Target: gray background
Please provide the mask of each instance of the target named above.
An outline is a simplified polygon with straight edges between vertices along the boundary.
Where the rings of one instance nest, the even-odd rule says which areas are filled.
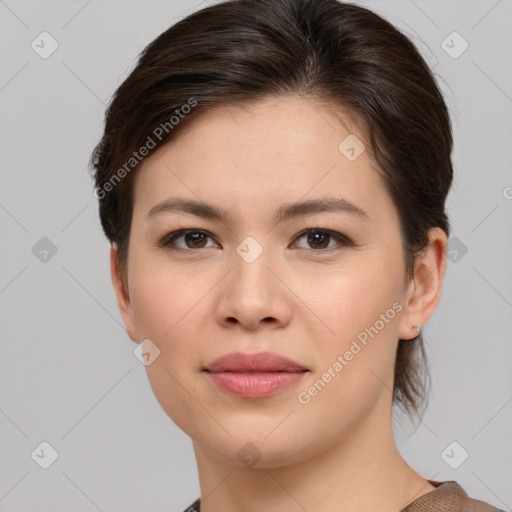
[[[153,396],[143,365],[132,354],[136,346],[125,334],[110,281],[107,242],[101,230],[86,163],[101,134],[105,104],[133,66],[140,51],[164,29],[207,2],[165,1],[0,1],[0,86],[1,152],[0,225],[1,229],[0,304],[1,353],[0,362],[0,510],[4,512],[35,511],[182,511],[200,494],[191,440],[169,420]],[[456,481],[472,496],[509,511],[512,506],[512,268],[512,68],[511,0],[451,1],[397,1],[358,2],[375,10],[411,36],[437,75],[452,114],[455,136],[455,182],[447,204],[453,227],[448,264],[440,306],[424,329],[433,382],[431,400],[424,419],[417,429],[407,421],[396,425],[397,444],[409,464],[427,478]],[[58,42],[58,49],[45,60],[30,45],[45,30]],[[39,445],[46,440],[58,453],[58,457],[46,470],[39,466],[50,458],[50,451]],[[460,56],[463,40],[448,37],[455,30],[470,44]],[[58,251],[53,253],[44,238],[48,238]],[[462,464],[464,449],[470,455]]]

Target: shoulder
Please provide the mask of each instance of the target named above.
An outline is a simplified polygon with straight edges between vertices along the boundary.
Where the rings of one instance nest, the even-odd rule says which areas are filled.
[[[436,488],[411,503],[400,512],[506,512],[483,501],[469,497],[462,487],[455,481],[447,481],[441,482],[428,480]],[[200,498],[198,498],[182,512],[200,512]]]
[[[469,497],[463,488],[455,481],[444,481],[442,482],[430,480],[428,481],[436,488],[431,491],[423,495],[411,503],[400,512],[500,512],[505,512],[485,502]]]
[[[461,512],[506,512],[503,510],[495,507],[485,502],[475,499],[469,498],[469,496],[461,509]]]

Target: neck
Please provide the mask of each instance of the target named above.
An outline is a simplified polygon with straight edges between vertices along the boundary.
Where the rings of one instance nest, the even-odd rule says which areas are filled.
[[[285,510],[316,512],[334,510],[341,512],[360,511],[398,512],[413,501],[434,488],[408,465],[399,453],[393,436],[390,404],[385,399],[365,420],[340,438],[333,441],[326,450],[291,465],[267,468],[256,465],[252,468],[240,467],[239,463],[230,463],[196,441],[193,442],[197,462],[201,492],[201,512],[233,512],[242,510],[246,512],[281,512]],[[325,440],[315,440],[325,445]]]

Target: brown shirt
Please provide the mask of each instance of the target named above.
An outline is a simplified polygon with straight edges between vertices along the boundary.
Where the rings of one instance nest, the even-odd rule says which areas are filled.
[[[404,508],[401,512],[504,512],[503,510],[496,508],[485,502],[470,498],[460,485],[455,481],[448,481],[440,482],[427,480],[436,488],[420,497]]]
[[[427,480],[436,488],[420,497],[399,512],[506,512],[501,509],[496,508],[483,501],[470,498],[459,484],[455,481],[446,481],[442,482]],[[200,497],[195,502],[182,512],[200,512]]]

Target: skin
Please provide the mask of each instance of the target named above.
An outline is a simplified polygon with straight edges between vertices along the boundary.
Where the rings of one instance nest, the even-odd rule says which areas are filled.
[[[122,284],[114,246],[111,251],[112,280],[128,335],[136,343],[149,338],[161,353],[146,369],[153,392],[165,412],[192,440],[198,467],[203,512],[258,511],[398,511],[434,487],[408,465],[397,450],[392,431],[392,397],[394,361],[399,338],[410,339],[417,335],[417,326],[426,324],[438,305],[446,263],[447,236],[439,227],[430,230],[430,246],[416,263],[414,280],[406,281],[397,212],[385,190],[367,150],[351,162],[337,148],[350,131],[365,140],[347,118],[311,100],[291,97],[267,98],[251,108],[235,106],[204,112],[172,141],[146,157],[137,176],[128,261],[127,287]],[[271,351],[289,357],[310,370],[300,383],[263,399],[234,397],[216,387],[202,368],[217,357],[234,351],[249,352]],[[298,393],[311,387],[366,328],[373,325],[396,301],[403,307],[325,387],[305,405],[298,402]],[[343,212],[319,212],[275,224],[271,213],[284,203],[324,197],[343,197],[368,212],[368,221]],[[172,197],[193,199],[226,208],[233,218],[227,223],[185,213],[165,212],[146,218],[149,211],[158,203]],[[181,228],[206,230],[208,237],[174,240],[176,251],[157,245],[168,233]],[[335,237],[313,240],[296,236],[305,228],[329,229],[348,237],[355,245],[343,246]],[[260,256],[249,265],[235,249],[249,235],[264,248]],[[262,458],[250,468],[236,454],[248,441],[255,445]]]

